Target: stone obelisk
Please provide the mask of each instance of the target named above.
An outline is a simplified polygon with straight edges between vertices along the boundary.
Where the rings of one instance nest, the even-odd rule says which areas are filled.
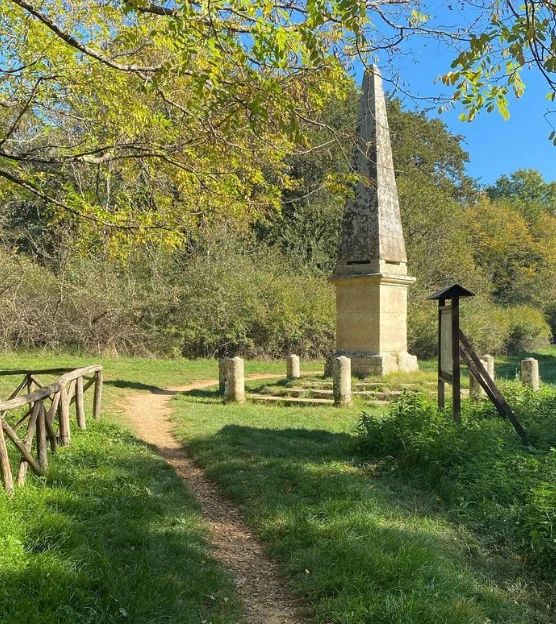
[[[336,290],[337,313],[336,332],[336,355],[345,355],[351,359],[353,373],[358,376],[381,375],[397,371],[412,371],[418,368],[416,357],[407,353],[407,289],[416,281],[407,275],[407,261],[393,163],[385,99],[379,70],[373,66],[365,73],[358,115],[353,166],[359,178],[354,190],[354,196],[347,201],[344,212],[337,265],[332,280]]]

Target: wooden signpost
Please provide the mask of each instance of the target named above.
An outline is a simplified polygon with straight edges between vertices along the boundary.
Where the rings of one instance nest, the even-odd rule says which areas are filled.
[[[473,297],[473,293],[457,284],[453,284],[430,295],[427,299],[439,301],[438,331],[438,403],[439,409],[445,409],[445,387],[448,382],[452,387],[452,418],[457,422],[461,422],[461,380],[460,357],[468,367],[469,371],[477,380],[498,411],[509,420],[522,440],[526,440],[525,432],[511,408],[507,403],[475,352],[469,340],[461,330],[459,326],[459,298],[464,297]]]
[[[460,422],[461,418],[461,381],[459,335],[459,298],[464,297],[471,297],[475,294],[455,283],[428,296],[428,300],[439,300],[438,370],[438,401],[439,409],[445,409],[445,383],[451,384],[453,397],[452,408],[452,413],[455,421]]]

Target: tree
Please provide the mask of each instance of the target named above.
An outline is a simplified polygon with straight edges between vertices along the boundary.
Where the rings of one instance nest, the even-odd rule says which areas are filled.
[[[523,69],[535,66],[546,79],[549,99],[553,102],[556,98],[556,14],[553,3],[548,0],[525,0],[517,5],[511,0],[500,2],[486,2],[486,9],[479,8],[473,29],[465,39],[466,44],[452,64],[452,70],[442,78],[445,84],[455,87],[453,100],[462,103],[465,109],[460,118],[471,121],[482,108],[489,112],[497,109],[506,119],[509,115],[507,94],[512,91],[517,98],[524,93],[525,85],[521,76]],[[556,146],[556,129],[549,135]]]
[[[76,220],[93,235],[112,233],[118,243],[131,231],[139,241],[149,237],[176,245],[205,221],[234,219],[240,225],[279,207],[281,191],[291,185],[283,159],[293,154],[315,149],[309,129],[322,127],[322,114],[331,101],[348,93],[352,85],[344,69],[357,57],[365,62],[379,51],[384,59],[399,53],[399,44],[416,35],[461,40],[469,26],[439,31],[431,17],[417,11],[410,3],[388,1],[322,0],[268,1],[223,0],[160,4],[146,0],[44,0],[6,0],[0,4],[0,44],[3,50],[0,72],[0,191],[3,200],[17,192],[27,202],[31,196],[49,203],[56,219]],[[476,47],[482,36],[471,35],[471,63],[486,47]],[[470,81],[470,69],[462,65],[460,79]],[[469,104],[480,106],[484,96],[477,92]],[[458,90],[467,103],[470,91]]]
[[[521,169],[514,172],[509,176],[503,175],[498,178],[494,185],[488,186],[486,190],[489,197],[493,200],[505,199],[509,202],[524,216],[530,221],[538,220],[542,210],[552,214],[556,214],[556,182],[547,183],[539,171],[532,169]]]

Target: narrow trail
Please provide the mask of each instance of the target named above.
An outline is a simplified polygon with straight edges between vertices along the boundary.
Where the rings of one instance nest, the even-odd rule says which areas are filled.
[[[136,391],[128,395],[124,408],[126,417],[141,439],[154,447],[158,452],[176,471],[196,497],[201,507],[203,516],[209,527],[209,540],[215,548],[215,556],[233,573],[238,595],[243,604],[245,616],[243,622],[247,624],[301,624],[308,621],[302,617],[296,600],[286,588],[274,563],[265,557],[261,546],[246,526],[239,510],[219,493],[218,489],[207,477],[173,435],[173,425],[169,419],[171,413],[170,398],[176,394],[217,385],[217,379],[199,381],[185,386],[173,387],[148,394]],[[245,377],[252,380],[284,377],[283,375],[258,374]]]

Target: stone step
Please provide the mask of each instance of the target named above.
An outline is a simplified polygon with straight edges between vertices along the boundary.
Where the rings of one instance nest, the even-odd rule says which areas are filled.
[[[331,399],[315,398],[305,398],[256,394],[248,394],[247,399],[255,403],[264,404],[289,405],[302,406],[311,406],[315,407],[322,406],[333,406],[335,402]],[[385,406],[389,405],[389,401],[383,400],[371,400],[364,403],[370,406]]]
[[[260,394],[248,394],[247,397],[250,401],[257,403],[278,404],[284,404],[300,406],[323,406],[325,405],[330,406],[334,404],[333,399],[302,398],[296,397],[280,396]]]
[[[333,389],[306,388],[302,387],[280,388],[269,386],[265,386],[261,394],[280,397],[305,398],[325,398],[332,397],[333,393]],[[353,396],[361,397],[383,401],[387,401],[402,394],[402,391],[387,391],[383,392],[375,390],[371,391],[362,391],[356,390],[352,392]]]

